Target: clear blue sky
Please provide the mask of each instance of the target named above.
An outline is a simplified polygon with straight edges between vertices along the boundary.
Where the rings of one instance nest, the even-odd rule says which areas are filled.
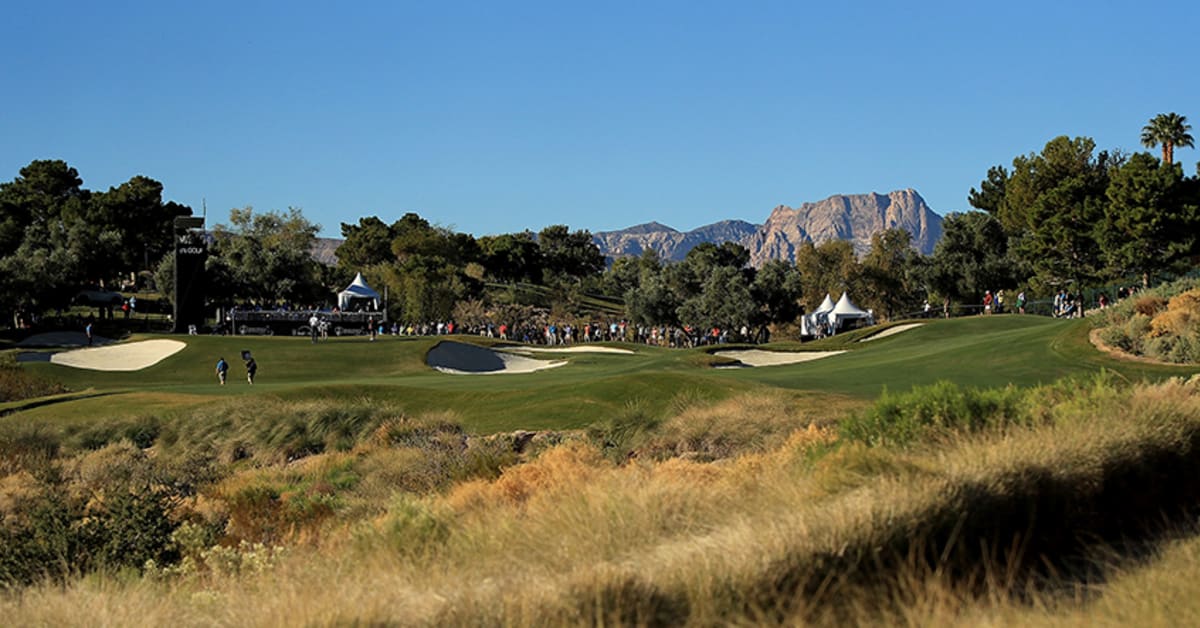
[[[18,2],[5,7],[0,29],[3,104],[0,117],[0,180],[11,180],[33,159],[63,159],[79,170],[87,189],[106,189],[140,173],[165,183],[165,198],[208,210],[209,223],[227,222],[229,208],[250,205],[257,210],[299,208],[329,236],[339,235],[339,224],[374,214],[389,222],[409,211],[459,231],[483,235],[563,223],[596,232],[656,220],[684,230],[731,217],[760,223],[777,204],[795,205],[837,194],[916,188],[939,214],[967,209],[966,194],[995,165],[1037,150],[1055,135],[1088,135],[1102,147],[1138,151],[1140,128],[1155,114],[1172,110],[1188,117],[1200,137],[1200,81],[1195,80],[1200,2],[1124,3],[1096,2],[691,2],[361,2]],[[1176,153],[1190,175],[1200,155],[1185,148]]]

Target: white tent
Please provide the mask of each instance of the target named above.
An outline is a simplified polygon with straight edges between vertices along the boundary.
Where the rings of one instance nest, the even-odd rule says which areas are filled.
[[[835,305],[830,295],[827,293],[824,299],[818,307],[811,313],[801,318],[801,336],[818,336],[823,328],[828,313],[834,310]]]
[[[341,310],[349,310],[353,299],[367,299],[371,301],[373,311],[378,311],[379,307],[380,295],[367,285],[361,273],[357,273],[356,277],[348,287],[338,294],[338,305]]]
[[[867,325],[874,325],[873,315],[870,313],[861,309],[850,301],[847,293],[845,291],[832,310],[827,315],[829,321],[836,330],[841,329],[843,323],[847,321],[856,320],[864,320]]]

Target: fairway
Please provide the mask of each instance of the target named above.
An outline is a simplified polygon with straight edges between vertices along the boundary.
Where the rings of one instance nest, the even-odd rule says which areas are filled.
[[[1106,356],[1087,342],[1089,323],[1030,316],[992,316],[933,321],[868,343],[855,341],[876,331],[867,330],[802,345],[784,343],[759,349],[843,352],[803,363],[736,369],[712,368],[729,359],[699,349],[677,350],[626,344],[603,345],[628,351],[559,352],[538,356],[538,347],[528,347],[530,355],[568,362],[558,369],[484,377],[440,373],[426,364],[429,352],[443,342],[500,346],[498,342],[473,337],[383,337],[374,343],[362,338],[339,338],[315,344],[304,338],[195,336],[170,338],[186,342],[186,348],[145,369],[129,373],[86,370],[45,362],[28,364],[24,367],[63,382],[73,393],[1,406],[9,421],[86,421],[90,415],[114,418],[169,414],[211,403],[252,396],[292,400],[327,399],[380,403],[401,413],[450,412],[469,429],[483,433],[524,429],[571,429],[608,419],[634,403],[650,414],[662,413],[679,396],[715,401],[758,389],[783,389],[810,397],[826,395],[868,402],[885,390],[901,391],[942,380],[978,387],[1038,385],[1064,377],[1108,370],[1134,380],[1192,375],[1198,368],[1123,362]],[[250,350],[260,365],[255,385],[247,385],[239,355]],[[228,386],[219,386],[213,370],[219,356],[232,364]],[[157,338],[137,335],[129,343]]]

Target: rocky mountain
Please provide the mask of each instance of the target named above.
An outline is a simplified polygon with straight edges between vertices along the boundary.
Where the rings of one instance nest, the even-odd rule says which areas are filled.
[[[654,249],[662,260],[681,261],[689,250],[702,242],[723,242],[728,241],[741,242],[755,235],[759,229],[758,225],[738,220],[724,220],[685,233],[656,222],[642,224],[618,231],[594,233],[593,240],[605,255],[610,257],[639,256],[647,249]]]
[[[796,249],[805,242],[819,244],[836,239],[849,240],[860,255],[869,250],[872,235],[888,228],[903,228],[912,234],[914,247],[928,255],[942,235],[942,218],[931,210],[915,189],[906,189],[886,194],[836,195],[815,203],[805,203],[795,208],[781,205],[775,208],[761,226],[738,220],[726,220],[683,233],[655,221],[617,231],[595,233],[593,239],[605,255],[613,257],[640,255],[645,249],[654,249],[663,260],[681,260],[692,247],[702,242],[720,243],[732,240],[748,248],[752,265],[759,266],[771,259],[794,259]]]
[[[339,238],[323,238],[317,237],[310,250],[311,256],[320,263],[329,266],[336,266],[337,262],[336,249],[341,245],[344,240]]]

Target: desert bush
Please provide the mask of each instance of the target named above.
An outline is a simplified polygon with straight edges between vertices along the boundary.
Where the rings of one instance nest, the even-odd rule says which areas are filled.
[[[1144,316],[1153,317],[1166,308],[1169,301],[1162,296],[1155,294],[1149,294],[1141,296],[1135,298],[1133,304],[1133,311]]]
[[[25,489],[16,499],[0,526],[0,586],[22,586],[43,580],[59,581],[90,572],[141,569],[147,561],[169,565],[180,557],[170,537],[179,523],[177,513],[182,497],[169,475],[132,443],[124,442],[79,457],[55,461],[40,479],[28,474]]]
[[[1143,352],[1146,356],[1162,361],[1182,364],[1200,362],[1200,336],[1190,334],[1186,335],[1166,335],[1149,338],[1145,343]]]
[[[917,387],[908,393],[894,394],[885,391],[872,407],[851,417],[841,424],[840,432],[843,438],[875,445],[902,445],[932,434],[975,431],[987,427],[1018,421],[1024,416],[1021,408],[1022,392],[1014,387],[988,390],[960,387],[950,382],[942,381],[929,386]]]
[[[1101,339],[1108,345],[1133,354],[1143,354],[1145,349],[1144,342],[1150,331],[1151,317],[1136,313],[1120,322],[1102,329],[1100,333]]]
[[[614,417],[589,425],[585,432],[590,441],[603,452],[609,460],[619,463],[629,459],[650,434],[662,421],[649,410],[648,404],[640,400],[630,400]]]
[[[60,449],[59,437],[41,425],[23,425],[0,433],[0,475],[24,471],[36,472],[47,468],[58,456]]]
[[[610,459],[595,446],[587,443],[569,443],[547,451],[537,458],[526,463],[508,468],[495,481],[477,480],[462,483],[454,487],[447,498],[448,503],[457,510],[462,511],[478,509],[494,504],[521,505],[538,496],[557,494],[562,489],[583,486],[587,480],[612,467]]]
[[[449,538],[450,527],[445,515],[435,512],[430,501],[403,494],[395,494],[389,502],[386,512],[356,537],[362,549],[374,550],[381,545],[389,551],[406,556],[424,555],[433,552]]]
[[[1,353],[0,358],[0,403],[6,402],[17,401],[67,392],[66,386],[47,378],[35,375],[20,367],[12,353]]]
[[[676,456],[685,456],[702,461],[710,461],[777,447],[794,431],[822,419],[802,409],[796,399],[789,394],[756,392],[711,404],[692,404],[683,407],[645,436],[637,450],[638,455],[660,460]]]

